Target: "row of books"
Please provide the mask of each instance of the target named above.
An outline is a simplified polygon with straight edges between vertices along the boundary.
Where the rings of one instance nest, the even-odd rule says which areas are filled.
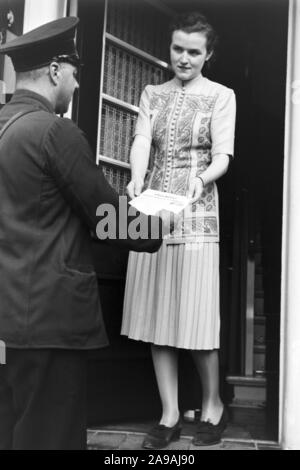
[[[130,170],[128,170],[120,168],[116,168],[112,166],[104,164],[102,164],[102,169],[104,174],[106,178],[116,191],[118,194],[122,195],[126,195],[126,188],[130,180],[131,176]]]
[[[162,12],[154,7],[144,0],[108,0],[107,31],[111,34],[136,47],[163,60],[168,61],[169,40],[168,29],[169,18]]]
[[[104,70],[104,77],[103,92],[134,105],[138,106],[142,91],[147,84],[152,84],[156,85],[168,80],[169,76],[169,71],[148,62],[120,48],[116,47],[108,42],[106,46]]]
[[[100,144],[100,154],[123,162],[129,162],[129,155],[132,142],[135,124],[137,118],[136,114],[128,112],[117,107],[103,102],[102,109]]]
[[[168,61],[169,40],[167,24],[168,20],[167,16],[145,0],[108,0],[107,32],[139,49],[164,61]],[[138,107],[142,91],[147,84],[159,84],[169,79],[169,71],[121,47],[117,47],[113,42],[108,40],[106,44],[104,70],[103,93]],[[100,154],[118,161],[128,163],[137,114],[103,100],[101,112],[100,145]],[[106,177],[119,194],[126,194],[126,188],[130,178],[130,170],[102,162],[103,170]]]

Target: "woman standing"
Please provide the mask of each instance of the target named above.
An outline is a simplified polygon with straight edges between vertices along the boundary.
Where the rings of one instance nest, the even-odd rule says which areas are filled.
[[[191,197],[190,211],[184,213],[181,222],[172,235],[166,237],[160,251],[154,254],[130,253],[127,277],[122,332],[130,338],[151,343],[153,360],[162,406],[162,416],[159,424],[150,431],[143,444],[145,448],[164,448],[172,440],[179,438],[181,429],[178,401],[178,350],[182,348],[190,350],[200,376],[202,385],[202,414],[193,443],[200,446],[218,443],[229,418],[219,395],[219,364],[218,357],[220,324],[219,303],[219,233],[218,196],[215,181],[226,173],[233,152],[235,121],[235,96],[232,90],[203,76],[202,69],[213,56],[217,38],[215,32],[204,16],[199,13],[191,13],[179,16],[172,26],[172,36],[170,49],[171,63],[175,76],[172,80],[161,85],[146,87],[141,97],[140,108],[131,155],[132,179],[128,186],[128,194],[132,198],[140,194],[142,190],[148,188]],[[151,145],[154,145],[154,166],[146,178]]]

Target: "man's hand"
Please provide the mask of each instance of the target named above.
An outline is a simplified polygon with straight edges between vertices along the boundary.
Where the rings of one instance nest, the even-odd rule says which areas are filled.
[[[190,180],[189,189],[187,197],[191,199],[190,203],[192,204],[200,199],[201,196],[204,188],[202,180],[199,178],[195,177]]]
[[[143,178],[137,177],[133,177],[127,186],[127,193],[131,200],[132,199],[133,199],[141,194],[144,185],[144,181]]]
[[[162,220],[163,224],[162,231],[163,236],[168,235],[173,232],[176,228],[181,218],[179,214],[175,214],[172,212],[162,209],[158,214]]]

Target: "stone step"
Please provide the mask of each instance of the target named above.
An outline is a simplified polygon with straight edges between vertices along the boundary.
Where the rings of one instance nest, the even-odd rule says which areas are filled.
[[[233,406],[246,407],[260,408],[265,407],[266,399],[266,389],[267,381],[265,377],[259,376],[226,376],[226,382],[234,386],[234,398],[232,404]]]

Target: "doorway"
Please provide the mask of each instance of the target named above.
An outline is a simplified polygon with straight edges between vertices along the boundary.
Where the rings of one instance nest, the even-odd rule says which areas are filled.
[[[221,368],[224,398],[235,405],[238,414],[247,404],[264,410],[266,426],[265,437],[277,441],[278,427],[279,382],[279,343],[282,205],[286,62],[288,18],[288,0],[202,0],[200,6],[218,32],[220,38],[216,63],[205,73],[210,78],[234,89],[237,97],[237,119],[235,157],[228,174],[219,181],[221,229],[221,310],[222,318],[221,347]],[[171,10],[178,12],[188,9],[199,9],[199,0],[166,0],[162,1],[138,0],[79,0],[79,14],[81,21],[78,41],[85,66],[82,76],[80,93],[74,107],[74,114],[80,127],[84,129],[93,147],[95,155],[111,182],[122,194],[129,176],[128,157],[130,139],[136,116],[139,95],[145,83],[158,83],[168,79],[168,53],[166,27]],[[127,258],[124,254],[95,243],[95,257],[103,310],[111,342],[111,347],[93,355],[90,361],[90,424],[96,424],[109,420],[144,419],[159,413],[159,404],[148,346],[131,342],[119,336]]]

